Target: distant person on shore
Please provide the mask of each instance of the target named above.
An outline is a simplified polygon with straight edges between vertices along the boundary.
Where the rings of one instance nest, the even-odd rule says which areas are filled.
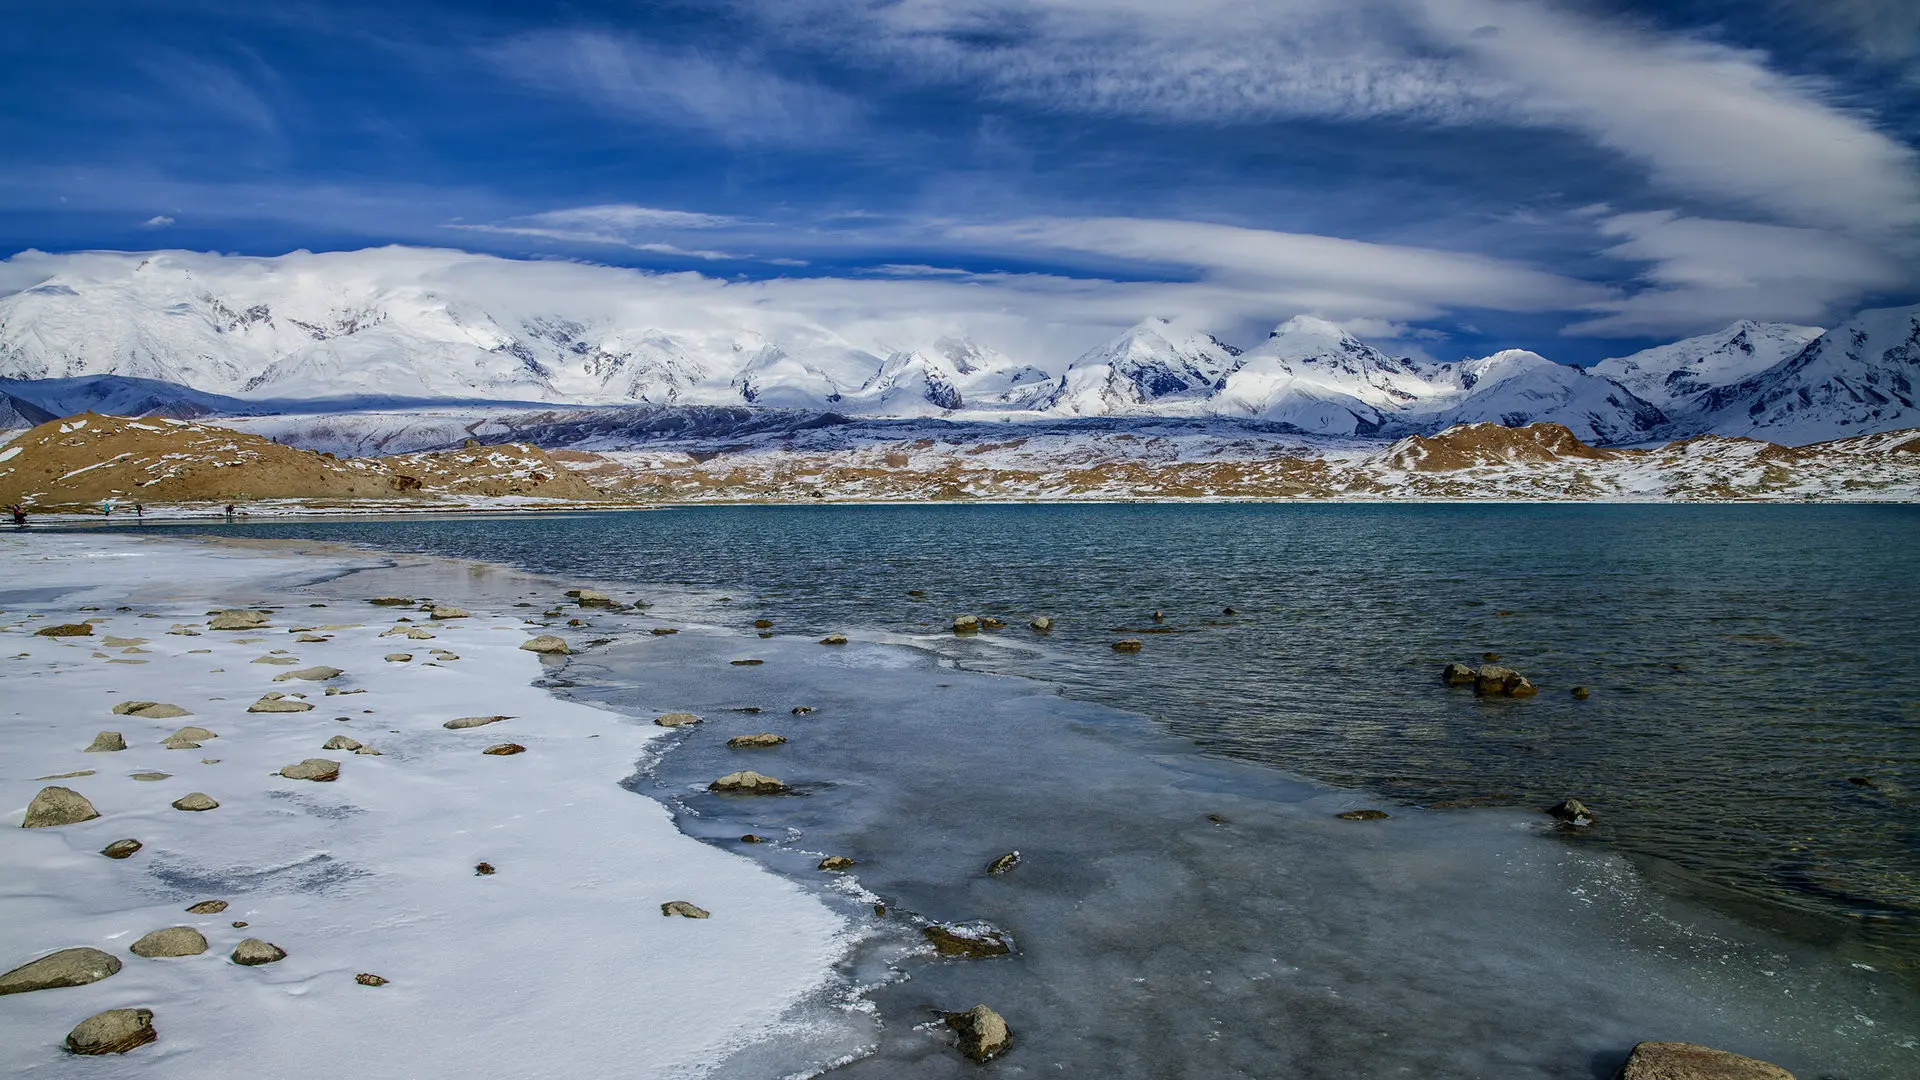
[[[15,504],[8,507],[12,521],[16,528],[25,528],[28,522],[26,512],[22,506]]]
[[[113,499],[104,499],[102,505],[103,517],[110,517],[112,512],[113,504]]]
[[[137,519],[144,521],[144,508],[143,504],[136,502],[134,508]]]
[[[236,509],[235,504],[230,503],[225,505],[225,518],[228,523],[232,523]]]

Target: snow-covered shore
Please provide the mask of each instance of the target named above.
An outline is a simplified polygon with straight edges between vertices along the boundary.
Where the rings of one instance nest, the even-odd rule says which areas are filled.
[[[122,970],[96,983],[0,996],[0,1072],[19,1077],[70,1075],[157,1077],[693,1076],[746,1043],[780,1030],[781,1019],[831,986],[851,932],[846,922],[797,885],[678,832],[663,806],[620,787],[663,729],[634,717],[558,700],[535,685],[543,660],[518,646],[541,630],[512,615],[510,587],[548,607],[563,598],[535,579],[494,580],[492,611],[456,592],[457,577],[422,575],[419,590],[472,609],[471,617],[435,620],[420,611],[334,597],[322,603],[304,585],[382,562],[372,556],[110,536],[9,536],[0,556],[0,872],[0,970],[83,945],[120,958]],[[123,1055],[75,1063],[62,1040],[80,1020],[111,1008],[152,1008],[159,1040]],[[20,829],[28,802],[47,785],[67,786],[91,801],[99,817],[59,827]],[[128,951],[141,935],[177,924],[198,928],[210,945],[201,955],[149,960]],[[206,629],[209,608],[270,609],[266,628],[237,632]],[[227,957],[248,936],[277,944],[288,956],[264,967],[238,966]],[[316,756],[341,763],[337,782],[284,779],[279,768]],[[311,711],[249,714],[248,707],[270,691],[305,694]],[[159,719],[113,714],[113,705],[136,700],[174,704],[192,715]],[[185,724],[216,732],[197,749],[166,749],[160,742]],[[661,904],[680,899],[709,910],[709,920],[661,916]],[[212,795],[219,808],[193,814],[169,805],[192,791]],[[36,637],[38,628],[88,620],[90,636]],[[344,670],[332,680],[274,680],[317,664]],[[99,731],[121,732],[127,750],[84,752]],[[378,756],[321,749],[336,734],[379,750]],[[444,728],[448,719],[502,714],[512,718],[463,731]],[[110,842],[132,838],[143,847],[122,861],[99,854]],[[433,639],[383,636],[406,617]],[[190,915],[187,906],[216,898],[231,905],[220,914]],[[527,752],[490,757],[483,748],[511,741]],[[360,972],[390,980],[380,987],[357,983]]]

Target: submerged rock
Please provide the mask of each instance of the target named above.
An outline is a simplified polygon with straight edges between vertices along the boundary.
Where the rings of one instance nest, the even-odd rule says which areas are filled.
[[[1014,1036],[1001,1016],[982,1003],[967,1011],[944,1014],[945,1023],[958,1034],[958,1047],[963,1054],[978,1062],[984,1062],[1000,1055],[1010,1048]]]
[[[726,745],[732,749],[765,748],[787,743],[787,739],[783,736],[771,733],[759,733],[747,735],[737,736],[729,739]]]
[[[752,794],[784,794],[791,790],[789,786],[775,778],[749,770],[741,770],[723,776],[708,785],[708,790],[721,793]]]
[[[231,609],[218,612],[208,622],[208,628],[212,630],[245,630],[263,627],[268,624],[269,616],[268,612],[246,609]]]
[[[142,849],[143,844],[136,839],[128,838],[112,842],[102,849],[101,854],[108,858],[119,860],[128,858]]]
[[[153,1026],[154,1011],[144,1008],[109,1010],[92,1016],[74,1027],[65,1039],[70,1052],[81,1055],[100,1055],[124,1053],[157,1040],[157,1032]]]
[[[1112,643],[1111,647],[1115,652],[1126,653],[1137,653],[1143,650],[1143,643],[1137,639],[1122,639]]]
[[[1790,1072],[1769,1063],[1698,1045],[1678,1042],[1643,1042],[1636,1045],[1617,1076],[1617,1080],[1795,1080]]]
[[[233,951],[231,958],[234,963],[245,966],[257,966],[276,962],[286,957],[287,953],[277,946],[257,938],[250,938],[241,942]]]
[[[248,713],[283,713],[302,712],[311,710],[314,706],[306,702],[290,697],[278,692],[269,692],[247,708]]]
[[[104,752],[117,752],[126,750],[126,744],[123,736],[120,732],[108,731],[103,731],[98,733],[90,744],[84,751],[89,753]]]
[[[368,603],[378,606],[410,606],[415,601],[411,598],[392,596],[382,596],[369,599]]]
[[[990,875],[1000,875],[1008,872],[1016,866],[1021,860],[1020,852],[1016,850],[1001,855],[992,860],[985,868],[985,872]]]
[[[1597,816],[1578,800],[1569,798],[1544,811],[1558,820],[1570,825],[1582,827],[1593,824],[1597,820]]]
[[[297,763],[288,765],[279,770],[279,775],[285,778],[318,782],[331,782],[337,780],[342,763],[328,759],[310,758]]]
[[[672,901],[661,904],[662,915],[669,917],[676,915],[691,919],[706,919],[710,917],[709,912],[686,901]]]
[[[59,950],[0,975],[0,995],[30,992],[47,989],[86,985],[112,976],[121,970],[123,964],[117,957],[87,946]]]
[[[844,871],[858,865],[856,861],[848,857],[837,855],[832,855],[824,858],[818,863],[816,868],[823,871]]]
[[[964,923],[934,923],[921,928],[922,935],[932,944],[939,955],[952,958],[977,959],[1008,955],[1012,952],[1013,942],[1007,933],[988,923],[975,921]]]
[[[100,817],[99,813],[88,799],[71,789],[57,785],[43,788],[30,802],[22,824],[22,828],[41,828],[68,825]]]
[[[162,958],[198,955],[205,952],[209,946],[206,939],[197,929],[187,926],[174,926],[150,932],[136,941],[129,949],[135,954],[147,958]]]
[[[173,704],[148,701],[127,701],[114,705],[111,711],[117,715],[132,715],[144,718],[157,719],[175,718],[193,715],[190,711]]]
[[[1384,811],[1376,809],[1356,809],[1334,815],[1340,820],[1357,821],[1370,821],[1390,819],[1391,815]]]

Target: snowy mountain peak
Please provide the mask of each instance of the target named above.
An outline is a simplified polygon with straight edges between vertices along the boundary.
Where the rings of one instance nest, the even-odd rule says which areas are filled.
[[[1700,394],[1695,401],[1699,415],[1690,426],[1704,431],[1747,436],[1795,445],[1911,426],[1920,422],[1920,306],[1869,310],[1825,333],[1775,365],[1733,383],[1717,386]]]
[[[1672,413],[1692,408],[1701,394],[1715,387],[1735,383],[1780,363],[1820,336],[1823,330],[1815,327],[1741,320],[1716,333],[1702,335],[1619,358],[1605,359],[1591,368],[1594,373],[1618,381],[1639,396]]]
[[[1205,398],[1234,366],[1240,351],[1205,333],[1179,334],[1168,319],[1149,318],[1075,360],[1061,377],[1044,407],[1081,415],[1122,412],[1167,399]]]

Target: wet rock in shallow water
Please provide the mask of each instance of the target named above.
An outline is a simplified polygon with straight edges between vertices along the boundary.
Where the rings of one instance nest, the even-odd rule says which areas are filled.
[[[1448,685],[1470,685],[1476,682],[1478,675],[1476,669],[1469,665],[1457,662],[1446,665],[1441,675],[1442,682]]]
[[[100,1055],[124,1053],[157,1040],[157,1032],[153,1026],[154,1011],[144,1008],[108,1010],[90,1017],[73,1028],[65,1039],[70,1052],[81,1055]]]
[[[764,664],[765,660],[754,658],[747,658],[745,659],[737,659],[729,661],[730,665],[735,666],[758,666]]]
[[[797,716],[808,715],[816,711],[814,707],[802,705],[793,707],[789,714]]]
[[[650,633],[655,636],[664,636],[677,634],[679,632],[676,628],[664,627],[655,627],[650,630]]]
[[[143,847],[142,843],[138,840],[129,838],[115,841],[103,848],[101,854],[106,857],[117,860],[129,858]]]
[[[386,985],[390,980],[376,974],[368,973],[360,973],[355,976],[355,982],[362,986],[376,987]]]
[[[208,811],[218,808],[220,804],[206,794],[198,792],[193,792],[175,801],[171,804],[176,810],[198,812]]]
[[[247,708],[248,713],[283,713],[302,712],[311,710],[314,706],[306,702],[291,698],[278,692],[269,692]]]
[[[59,950],[0,975],[0,996],[48,989],[86,985],[109,977],[121,970],[123,964],[117,957],[87,946]]]
[[[570,652],[570,648],[564,639],[555,635],[542,635],[534,637],[518,647],[523,650],[542,654],[555,655],[565,655]]]
[[[1000,629],[1005,627],[1005,622],[999,618],[988,616],[983,616],[979,618],[979,625],[981,629]]]
[[[279,771],[279,775],[288,779],[305,780],[317,782],[331,782],[338,779],[341,763],[327,759],[309,758],[297,763],[286,766]]]
[[[774,624],[770,619],[761,618],[753,621],[753,627],[762,630],[771,628]]]
[[[657,726],[668,727],[680,727],[700,724],[704,722],[702,717],[688,712],[671,712],[657,716],[654,722]]]
[[[111,711],[117,715],[132,715],[144,718],[157,719],[175,718],[193,715],[191,712],[173,704],[148,701],[127,701],[114,705]]]
[[[57,785],[43,788],[31,801],[22,824],[22,828],[41,828],[67,825],[101,817],[89,800],[72,789]]]
[[[99,752],[117,752],[127,749],[122,733],[111,731],[102,731],[97,734],[90,745],[86,747],[84,752],[92,753]]]
[[[241,942],[233,951],[231,958],[234,963],[245,966],[257,966],[276,962],[286,957],[287,953],[277,946],[257,938],[250,938]]]
[[[1050,617],[1044,616],[1040,616],[1033,619],[1029,624],[1030,628],[1037,632],[1049,632],[1053,626],[1053,621]]]
[[[72,624],[60,624],[41,628],[35,632],[35,636],[55,637],[78,636],[89,636],[93,634],[93,628],[88,623],[74,623]]]
[[[1597,820],[1597,816],[1578,800],[1570,798],[1544,811],[1554,818],[1567,824],[1584,827],[1592,824]]]
[[[980,628],[980,621],[978,617],[973,615],[961,615],[954,618],[952,624],[953,633],[960,634],[977,632]]]
[[[834,633],[827,636],[819,640],[819,644],[824,645],[844,645],[848,643],[848,639],[844,634]]]
[[[1587,700],[1590,696],[1590,690],[1584,686],[1577,686],[1571,689],[1570,693],[1573,698],[1580,700]]]
[[[740,836],[740,842],[747,844],[758,844],[766,842],[764,838],[751,833]]]
[[[661,904],[662,916],[672,916],[677,915],[691,919],[706,919],[710,917],[709,912],[686,901],[672,901]]]
[[[368,603],[378,606],[408,606],[414,603],[414,599],[394,596],[382,596],[369,599]]]
[[[268,624],[269,616],[267,612],[247,609],[231,609],[218,612],[208,622],[208,628],[212,630],[245,630],[263,627]]]
[[[161,742],[166,749],[188,749],[199,748],[202,742],[219,737],[206,728],[195,726],[184,726]]]
[[[723,776],[708,785],[708,791],[736,794],[783,794],[790,791],[790,787],[777,779],[749,770],[741,770]]]
[[[786,743],[787,739],[782,736],[771,733],[760,733],[738,736],[728,739],[727,746],[732,749],[766,748]]]
[[[154,931],[142,936],[129,948],[134,954],[147,958],[162,958],[198,955],[207,951],[208,944],[204,936],[195,928],[186,926],[175,926]]]
[[[225,911],[229,906],[228,902],[216,899],[198,902],[186,909],[187,913],[200,914],[217,914]]]
[[[1531,696],[1537,691],[1525,677],[1513,669],[1489,664],[1477,669],[1474,686],[1476,694],[1486,696]]]
[[[1387,820],[1392,816],[1386,812],[1375,809],[1358,809],[1344,812],[1335,815],[1339,820],[1356,821],[1364,821]]]
[[[321,665],[283,673],[275,676],[273,681],[280,682],[292,680],[315,681],[326,681],[338,677],[344,673],[340,668]]]
[[[1617,1076],[1617,1080],[1795,1080],[1790,1072],[1769,1063],[1694,1044],[1673,1042],[1644,1042],[1636,1045]]]
[[[526,752],[526,747],[520,744],[508,742],[487,747],[481,753],[491,756],[511,756]]]
[[[825,857],[818,863],[816,869],[824,871],[844,871],[858,865],[856,861],[844,856],[835,855]]]
[[[984,1062],[1000,1055],[1010,1048],[1014,1035],[999,1014],[982,1004],[964,1012],[944,1014],[945,1023],[958,1034],[958,1047],[963,1054],[978,1062]]]
[[[1123,639],[1112,643],[1111,647],[1113,651],[1123,653],[1137,653],[1143,650],[1143,643],[1137,639]]]
[[[457,730],[481,727],[514,718],[506,715],[491,715],[487,716],[475,716],[455,718],[443,723],[443,728],[450,730]]]
[[[922,935],[932,944],[939,955],[952,958],[977,959],[1008,955],[1012,952],[1013,941],[1007,933],[986,922],[968,922],[964,923],[934,923],[921,928]]]
[[[1015,867],[1021,860],[1020,852],[1016,850],[1001,855],[991,861],[986,868],[986,873],[990,875],[998,875],[1006,873]]]

